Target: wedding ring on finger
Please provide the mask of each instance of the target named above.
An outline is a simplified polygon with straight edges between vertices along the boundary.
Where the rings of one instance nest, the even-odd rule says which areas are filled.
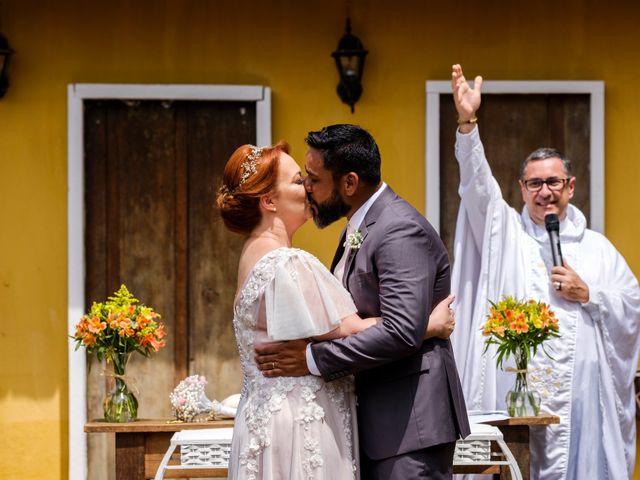
[[[557,291],[560,291],[562,288],[562,283],[558,281],[556,281],[555,283],[554,281],[554,286]]]

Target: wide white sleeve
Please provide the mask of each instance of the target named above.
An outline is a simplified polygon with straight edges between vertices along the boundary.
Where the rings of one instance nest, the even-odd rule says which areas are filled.
[[[479,125],[466,135],[456,129],[455,155],[459,165],[460,173],[460,182],[458,192],[461,200],[458,218],[458,224],[463,220],[467,223],[471,236],[468,240],[473,240],[477,248],[481,250],[484,237],[484,231],[490,204],[494,201],[502,198],[502,192],[496,180],[493,176],[491,169],[485,155],[479,132]]]
[[[303,252],[297,252],[280,260],[276,266],[273,279],[265,288],[265,302],[267,333],[271,340],[290,340],[323,335],[338,327],[341,320],[357,311],[350,294],[319,260],[311,255]]]

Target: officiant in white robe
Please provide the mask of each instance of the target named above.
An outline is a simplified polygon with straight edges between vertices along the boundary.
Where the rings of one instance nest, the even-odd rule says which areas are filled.
[[[456,227],[452,289],[457,298],[456,315],[459,323],[452,339],[468,410],[505,409],[505,395],[514,383],[513,375],[496,369],[494,345],[483,355],[484,341],[480,328],[486,319],[490,300],[495,301],[506,294],[522,299],[534,299],[549,303],[559,319],[560,337],[544,343],[553,360],[539,350],[530,363],[530,383],[541,394],[541,409],[560,417],[560,425],[530,427],[531,479],[630,479],[633,474],[636,436],[635,425],[634,376],[638,364],[640,311],[640,291],[637,280],[620,254],[604,236],[587,228],[584,214],[570,203],[576,182],[570,171],[570,164],[559,152],[547,158],[539,151],[523,165],[520,182],[525,207],[520,214],[507,204],[485,158],[475,114],[480,105],[481,77],[477,77],[473,90],[467,83],[458,64],[453,66],[452,85],[459,126],[456,136],[456,153],[461,175],[459,190],[461,204]],[[554,267],[544,216],[554,212],[560,219],[560,239],[564,265]]]

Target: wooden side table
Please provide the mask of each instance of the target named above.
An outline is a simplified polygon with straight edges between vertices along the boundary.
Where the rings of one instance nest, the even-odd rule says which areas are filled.
[[[137,421],[128,423],[109,423],[103,420],[95,420],[85,424],[84,431],[88,433],[115,433],[115,439],[116,445],[115,458],[116,480],[140,480],[153,479],[160,463],[170,444],[170,440],[175,431],[195,429],[233,427],[233,420],[225,420],[197,423],[177,423],[167,419],[142,419]],[[190,470],[189,472],[167,472],[165,478],[186,478],[202,476],[208,476],[227,477],[227,469]]]
[[[199,423],[177,423],[167,419],[143,419],[130,423],[109,423],[103,420],[96,420],[86,423],[84,430],[88,433],[115,433],[116,449],[116,480],[141,480],[152,479],[169,445],[173,433],[181,430],[211,428],[233,427],[233,420],[223,420]],[[529,480],[530,455],[529,450],[529,426],[559,424],[560,418],[542,411],[537,417],[514,417],[485,423],[496,426],[502,431],[506,444],[516,458],[524,480]],[[227,477],[227,469],[215,469],[212,475],[212,468],[201,471],[193,470],[187,473],[179,472],[167,472],[166,478],[185,478],[203,476]],[[497,466],[478,470],[456,467],[453,473],[492,473],[503,479],[510,478],[507,468],[503,469]]]
[[[529,480],[530,476],[530,462],[529,429],[530,426],[541,425],[560,424],[560,417],[544,412],[540,412],[539,416],[527,417],[511,417],[507,419],[485,422],[488,424],[496,426],[500,429],[503,434],[504,440],[516,459],[522,475],[523,480]],[[510,476],[507,469],[502,469],[499,478],[503,480],[508,480]]]

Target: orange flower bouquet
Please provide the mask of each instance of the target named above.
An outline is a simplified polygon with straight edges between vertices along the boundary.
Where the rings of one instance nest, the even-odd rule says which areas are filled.
[[[497,345],[496,360],[497,366],[501,368],[504,362],[508,360],[510,356],[514,356],[516,379],[515,388],[506,395],[507,410],[510,416],[538,415],[539,411],[540,398],[537,392],[528,389],[526,373],[529,361],[537,352],[539,345],[547,355],[543,342],[551,337],[560,337],[558,323],[554,313],[546,303],[529,300],[525,302],[517,300],[511,296],[503,296],[499,302],[495,303],[490,301],[491,307],[487,316],[487,320],[483,327],[483,335],[488,338],[485,341],[485,354],[490,345]]]
[[[78,323],[73,338],[76,343],[76,350],[84,345],[89,355],[95,354],[98,360],[106,359],[107,364],[112,364],[115,381],[115,389],[107,397],[104,403],[105,419],[112,422],[125,422],[135,420],[137,416],[138,401],[126,385],[125,369],[131,354],[137,352],[147,357],[165,346],[165,335],[164,326],[159,320],[160,316],[151,308],[141,304],[129,291],[125,285],[121,285],[120,289],[104,303],[93,303],[88,313],[83,316]]]

